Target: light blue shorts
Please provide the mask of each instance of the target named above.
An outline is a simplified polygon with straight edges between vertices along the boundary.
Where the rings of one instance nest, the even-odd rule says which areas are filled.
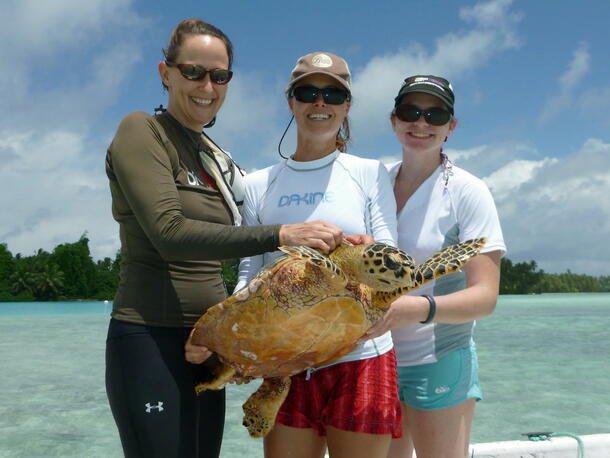
[[[482,399],[482,393],[480,387],[478,375],[478,365],[475,345],[455,350],[441,357],[437,362],[423,365],[398,367],[399,395],[401,402],[411,407],[422,410],[434,410],[446,408],[460,403],[470,398],[474,398],[478,401]]]

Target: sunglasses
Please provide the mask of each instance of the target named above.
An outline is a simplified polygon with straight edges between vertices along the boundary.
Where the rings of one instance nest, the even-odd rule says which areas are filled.
[[[451,113],[441,108],[434,107],[426,110],[420,109],[416,106],[405,104],[401,104],[394,108],[394,115],[403,122],[416,122],[422,115],[428,124],[436,126],[442,126],[448,123],[452,117]]]
[[[289,96],[294,96],[299,102],[308,103],[313,103],[317,99],[319,95],[322,95],[323,99],[326,104],[335,105],[343,104],[346,100],[350,100],[350,94],[345,90],[336,87],[320,88],[312,86],[301,86],[291,89]]]
[[[166,60],[165,62],[169,67],[178,68],[184,78],[193,81],[198,81],[203,79],[208,73],[212,82],[219,85],[226,85],[231,79],[234,72],[223,69],[206,69],[201,66],[193,64],[179,64]]]

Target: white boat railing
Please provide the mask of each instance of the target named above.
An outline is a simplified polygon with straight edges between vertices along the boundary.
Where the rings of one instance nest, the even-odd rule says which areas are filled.
[[[470,448],[470,458],[477,458],[592,458],[610,458],[610,434],[578,435],[578,440],[574,437],[567,437],[563,436],[551,437],[547,440],[540,440],[534,441],[530,440],[510,441],[472,444]],[[579,447],[583,450],[584,456],[580,452]],[[325,458],[329,457],[327,451]],[[412,458],[416,458],[415,452]]]
[[[592,458],[610,458],[610,434],[594,434],[595,435],[572,436],[561,436],[551,437],[547,440],[526,440],[472,444],[470,450],[471,458],[577,458],[581,457]]]

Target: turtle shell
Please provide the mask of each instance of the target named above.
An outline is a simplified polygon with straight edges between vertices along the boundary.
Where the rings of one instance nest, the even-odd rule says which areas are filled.
[[[354,342],[372,326],[372,321],[380,312],[374,313],[371,307],[371,290],[368,286],[351,281],[327,258],[282,256],[262,270],[244,289],[208,310],[195,325],[194,343],[204,345],[218,354],[223,362],[244,376],[263,377],[290,376],[309,368],[330,362],[351,351],[355,346]]]

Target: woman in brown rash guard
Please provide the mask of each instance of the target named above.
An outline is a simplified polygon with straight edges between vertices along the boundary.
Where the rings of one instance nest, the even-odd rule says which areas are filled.
[[[121,279],[113,304],[106,349],[106,388],[110,404],[120,435],[124,453],[128,457],[215,457],[219,455],[224,423],[225,391],[208,391],[197,397],[193,388],[197,380],[205,379],[208,368],[203,364],[190,364],[185,359],[185,342],[191,327],[205,310],[227,297],[218,260],[253,255],[276,250],[279,245],[307,245],[325,252],[334,249],[344,236],[339,228],[323,221],[295,224],[240,227],[239,211],[242,173],[229,156],[206,135],[204,128],[213,124],[225,98],[232,73],[233,50],[229,38],[219,29],[198,19],[187,19],[176,25],[158,68],[162,83],[168,93],[168,110],[154,116],[134,111],[122,120],[107,153],[106,166],[112,197],[112,212],[120,227],[121,251]],[[209,356],[207,348],[186,348]]]

